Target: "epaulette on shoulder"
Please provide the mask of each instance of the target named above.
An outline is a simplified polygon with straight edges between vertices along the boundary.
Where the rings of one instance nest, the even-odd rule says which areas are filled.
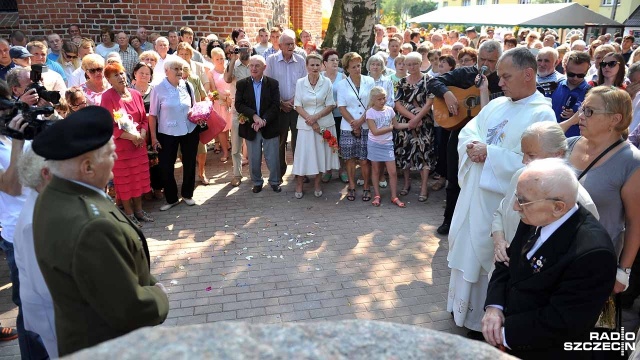
[[[98,206],[95,201],[91,198],[85,195],[80,195],[79,197],[80,199],[84,204],[86,208],[87,212],[88,215],[92,218],[100,217],[101,213]]]

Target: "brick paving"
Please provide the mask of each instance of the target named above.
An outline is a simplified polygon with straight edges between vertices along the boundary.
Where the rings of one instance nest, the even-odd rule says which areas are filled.
[[[219,155],[209,152],[207,168],[208,176],[215,175],[210,186],[198,186],[194,195],[197,205],[192,207],[181,204],[166,212],[157,211],[162,202],[148,202],[145,207],[157,218],[154,224],[145,223],[143,229],[148,239],[151,254],[152,272],[169,290],[170,312],[164,326],[186,325],[227,320],[257,323],[276,323],[298,321],[355,319],[371,319],[408,324],[459,334],[466,332],[456,326],[445,309],[449,275],[446,259],[448,248],[447,239],[434,231],[443,219],[444,191],[432,192],[427,203],[418,203],[419,179],[414,176],[412,193],[403,198],[408,208],[400,209],[390,203],[388,189],[382,189],[382,206],[378,208],[360,200],[361,186],[355,202],[346,201],[346,185],[334,178],[329,184],[323,184],[324,194],[321,198],[313,197],[313,183],[305,184],[305,196],[299,200],[294,198],[293,176],[287,174],[282,193],[275,193],[267,186],[258,194],[253,194],[247,177],[239,188],[230,187],[230,164],[219,164]],[[10,283],[5,259],[0,262],[0,320],[4,326],[14,326],[17,310],[10,300]],[[17,341],[0,344],[0,360],[18,358]]]

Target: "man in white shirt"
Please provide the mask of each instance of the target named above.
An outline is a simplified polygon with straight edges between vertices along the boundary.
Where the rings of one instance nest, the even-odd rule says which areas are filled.
[[[492,275],[488,290],[482,327],[484,337],[488,343],[494,346],[504,346],[509,353],[520,358],[558,359],[575,358],[580,355],[565,350],[565,344],[589,341],[589,335],[613,289],[614,283],[618,277],[628,285],[628,276],[623,269],[616,270],[617,258],[609,235],[592,214],[576,202],[579,186],[574,170],[561,159],[549,158],[531,162],[520,176],[518,180],[513,208],[520,213],[521,221],[508,251],[509,263],[496,262],[496,269]]]
[[[155,67],[154,66],[152,85],[156,85],[160,83],[166,76],[164,68],[164,63],[170,55],[169,54],[169,42],[167,38],[163,37],[158,37],[155,42],[155,51],[158,53],[159,57]]]
[[[371,55],[375,54],[379,51],[386,51],[388,47],[388,39],[385,35],[385,27],[381,24],[376,24],[374,27],[375,36],[374,41],[371,51]]]

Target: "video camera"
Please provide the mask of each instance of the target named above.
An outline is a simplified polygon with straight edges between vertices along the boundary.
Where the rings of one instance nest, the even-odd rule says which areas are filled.
[[[37,64],[32,64],[31,67],[30,78],[32,82],[25,90],[25,93],[31,89],[35,89],[39,97],[49,102],[54,104],[58,104],[60,100],[61,96],[59,92],[55,91],[49,91],[40,83],[42,79],[42,73],[48,71],[47,65]]]
[[[39,115],[49,116],[55,112],[53,106],[33,107],[23,102],[17,101],[15,102],[9,99],[0,98],[0,134],[5,135],[18,140],[31,140],[47,128],[52,125],[54,121],[50,120],[44,120],[38,119]],[[20,111],[27,125],[23,132],[16,131],[8,126],[11,121]]]

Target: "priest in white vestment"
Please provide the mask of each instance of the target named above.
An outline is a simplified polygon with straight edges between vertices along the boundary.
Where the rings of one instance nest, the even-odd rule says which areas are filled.
[[[525,48],[515,48],[504,53],[498,61],[497,70],[504,96],[491,101],[461,130],[458,143],[459,163],[458,179],[461,190],[450,227],[448,262],[451,272],[448,296],[447,310],[453,312],[455,323],[474,331],[481,331],[488,283],[488,274],[493,264],[494,250],[491,234],[493,214],[506,194],[512,175],[523,166],[520,142],[523,131],[533,123],[541,121],[556,121],[550,100],[536,90],[536,57]]]

